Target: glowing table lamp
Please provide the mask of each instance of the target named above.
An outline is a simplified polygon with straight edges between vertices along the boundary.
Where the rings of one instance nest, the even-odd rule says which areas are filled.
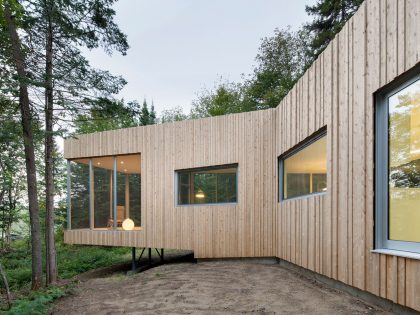
[[[134,221],[129,218],[128,218],[123,221],[122,226],[123,230],[127,230],[127,231],[135,229],[134,228]]]

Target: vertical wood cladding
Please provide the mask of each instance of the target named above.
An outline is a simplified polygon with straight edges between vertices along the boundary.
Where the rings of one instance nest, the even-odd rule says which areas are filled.
[[[200,258],[276,256],[319,273],[420,311],[420,261],[410,259],[371,253],[374,246],[374,92],[420,62],[420,0],[366,0],[353,17],[313,64],[276,109],[90,134],[65,141],[65,158],[72,158],[131,153],[142,153],[142,219],[144,230],[131,232],[74,230],[65,232],[65,241],[69,243],[100,245],[174,248],[194,250],[195,256]],[[328,158],[328,194],[278,202],[278,156],[291,148],[324,126],[327,126]],[[203,205],[175,206],[175,170],[233,163],[238,163],[238,203],[226,205]]]

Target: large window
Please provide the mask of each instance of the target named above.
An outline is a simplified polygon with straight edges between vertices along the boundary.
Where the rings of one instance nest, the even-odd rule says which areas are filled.
[[[233,165],[228,165],[196,169],[183,170],[177,172],[177,201],[178,205],[200,204],[225,203],[232,203],[237,202],[237,164]]]
[[[310,139],[291,151],[280,157],[279,161],[280,177],[280,196],[282,200],[318,193],[326,192],[327,188],[327,156],[326,133],[322,131]]]
[[[420,253],[420,76],[418,75],[383,94],[378,98],[377,111],[376,150],[376,181],[377,247],[381,248],[408,251]]]
[[[89,170],[88,159],[84,160],[78,160],[68,164],[68,182],[71,183],[71,189],[68,195],[68,199],[72,209],[68,216],[68,222],[74,229],[80,229],[89,228],[90,221],[89,212],[90,197],[89,194],[90,189],[89,184]]]
[[[68,191],[69,197],[68,202],[68,220],[69,228],[76,229],[134,229],[141,226],[141,177],[140,154],[129,155],[111,156],[73,160],[68,162]]]

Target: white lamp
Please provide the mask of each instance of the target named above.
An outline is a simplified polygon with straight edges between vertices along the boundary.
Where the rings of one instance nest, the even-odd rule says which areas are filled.
[[[133,230],[134,228],[134,221],[129,218],[128,218],[124,220],[122,224],[122,228],[125,230]]]

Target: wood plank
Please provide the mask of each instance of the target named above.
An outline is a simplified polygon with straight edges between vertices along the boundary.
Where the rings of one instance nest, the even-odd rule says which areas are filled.
[[[348,70],[349,63],[348,56],[348,46],[349,24],[346,24],[343,28],[338,37],[339,46],[338,47],[340,57],[338,67],[338,84],[339,106],[341,110],[338,114],[338,176],[340,179],[338,182],[338,265],[338,280],[348,283],[348,272],[349,268],[348,263],[347,243],[348,235],[348,178],[348,142],[349,136],[348,113],[348,83],[349,79]]]
[[[353,270],[351,284],[362,290],[366,289],[365,288],[365,197],[366,188],[365,177],[366,171],[365,150],[359,150],[366,147],[366,127],[365,93],[366,79],[365,75],[366,55],[366,26],[365,22],[366,16],[366,5],[364,5],[353,18],[353,50],[357,47],[358,53],[354,52],[352,57],[353,61],[352,79],[353,83],[353,89],[352,119],[351,123],[352,133],[351,142],[349,149],[352,162],[349,173],[350,183],[349,195],[353,197],[349,199],[349,209],[352,209],[351,214],[352,228],[349,232],[352,236],[352,258],[349,262],[350,270]]]

